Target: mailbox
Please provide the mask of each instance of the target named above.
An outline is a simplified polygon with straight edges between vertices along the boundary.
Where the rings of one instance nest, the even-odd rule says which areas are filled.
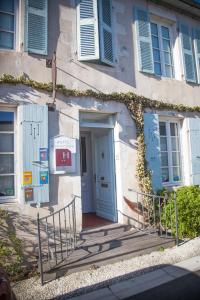
[[[72,173],[76,172],[76,140],[72,138],[70,138],[63,136],[56,136],[51,138],[50,139],[50,170],[51,174],[61,174]]]

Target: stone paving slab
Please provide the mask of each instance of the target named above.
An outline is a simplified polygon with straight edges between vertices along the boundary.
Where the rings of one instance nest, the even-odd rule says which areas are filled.
[[[189,274],[196,272],[200,269],[200,256],[196,256],[189,259],[176,264],[159,269],[137,277],[132,279],[122,281],[111,285],[106,288],[97,290],[93,292],[73,298],[71,300],[94,300],[102,298],[105,300],[116,299],[120,300],[129,298],[138,294],[154,288]]]

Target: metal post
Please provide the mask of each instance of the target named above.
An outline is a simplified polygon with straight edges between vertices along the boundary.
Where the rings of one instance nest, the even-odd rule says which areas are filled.
[[[44,283],[43,272],[42,255],[41,242],[40,228],[40,224],[39,213],[37,215],[37,221],[38,237],[39,253],[39,263],[40,271],[41,281],[41,285],[45,284]]]
[[[176,200],[176,194],[174,191],[174,201],[175,215],[176,230],[176,245],[179,246],[179,232],[178,227],[179,229],[178,218],[178,212]]]

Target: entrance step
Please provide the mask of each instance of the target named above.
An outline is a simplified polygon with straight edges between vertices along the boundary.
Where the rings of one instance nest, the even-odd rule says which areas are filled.
[[[117,224],[111,224],[102,228],[83,231],[78,246],[68,257],[64,262],[60,263],[54,271],[47,274],[51,279],[75,272],[100,267],[100,266],[142,255],[174,246],[176,242],[171,238],[162,238],[153,232],[151,234],[134,229],[129,226]]]

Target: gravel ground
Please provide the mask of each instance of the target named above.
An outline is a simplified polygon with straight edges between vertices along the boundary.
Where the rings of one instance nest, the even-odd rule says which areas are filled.
[[[150,254],[137,257],[101,267],[97,269],[93,270],[92,269],[67,275],[42,286],[41,287],[39,278],[34,277],[17,283],[13,284],[13,290],[17,298],[21,300],[59,299],[66,299],[76,295],[84,293],[107,285],[114,282],[143,274],[156,268],[162,267],[162,265],[173,264],[184,260],[194,256],[200,255],[200,236],[183,244],[179,248],[175,247],[162,251],[153,252]]]

